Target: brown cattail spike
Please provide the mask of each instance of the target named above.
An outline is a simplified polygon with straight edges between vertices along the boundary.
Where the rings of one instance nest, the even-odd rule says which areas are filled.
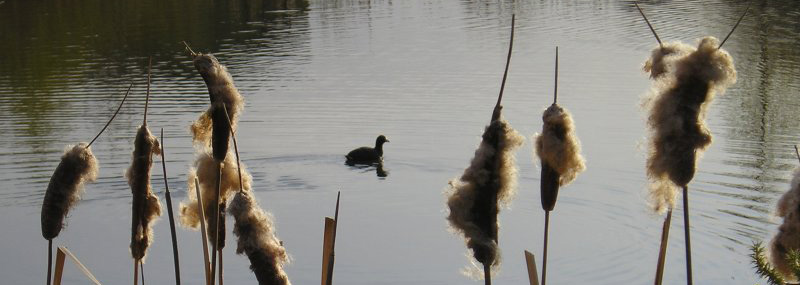
[[[448,196],[447,205],[450,211],[447,218],[453,230],[462,234],[468,247],[476,261],[484,265],[484,277],[489,285],[491,275],[486,275],[489,271],[486,267],[499,266],[498,231],[497,217],[500,207],[509,205],[516,190],[516,169],[513,151],[522,144],[524,138],[511,128],[507,121],[501,118],[501,101],[511,56],[513,45],[515,15],[512,15],[511,36],[507,60],[500,92],[490,123],[484,131],[481,142],[469,166],[459,178],[450,181],[447,191]],[[473,268],[466,271],[475,273],[481,269]]]
[[[271,216],[259,207],[251,191],[241,191],[236,193],[229,207],[229,212],[235,218],[234,233],[238,238],[236,254],[246,254],[251,264],[250,268],[254,273],[259,284],[282,285],[287,285],[291,284],[282,266],[290,260],[280,240],[275,236],[274,227]]]
[[[650,181],[650,194],[655,210],[661,211],[673,206],[678,188],[687,185],[692,179],[696,170],[696,161],[699,154],[710,145],[712,137],[703,120],[709,102],[713,100],[714,96],[736,81],[736,73],[731,56],[727,52],[717,49],[718,41],[712,37],[703,38],[697,47],[678,59],[674,59],[674,70],[671,77],[660,83],[653,90],[645,105],[649,112],[647,124],[650,130],[650,149],[647,161],[647,171]]]
[[[161,150],[160,145],[156,137],[152,135],[146,126],[142,125],[137,132],[134,144],[134,148],[131,166],[126,173],[126,177],[130,186],[133,199],[132,208],[132,217],[131,240],[130,248],[133,259],[143,261],[147,250],[152,242],[152,224],[161,214],[161,206],[157,196],[153,192],[150,183],[150,173],[153,160],[152,155],[161,155]]]
[[[193,140],[197,143],[206,146],[211,146],[215,159],[221,161],[225,159],[228,149],[231,130],[235,129],[239,114],[243,108],[243,98],[235,86],[232,78],[226,67],[221,64],[212,54],[197,54],[193,60],[193,64],[203,79],[208,89],[211,106],[192,126]],[[227,119],[225,114],[227,111]]]
[[[469,166],[459,178],[450,181],[447,191],[448,196],[447,205],[449,209],[448,221],[453,230],[462,234],[468,247],[472,252],[475,260],[485,265],[494,266],[499,266],[499,250],[497,246],[498,234],[497,216],[501,207],[509,205],[516,190],[516,169],[514,157],[514,150],[522,144],[524,139],[520,134],[511,128],[507,121],[502,118],[491,122],[486,128],[480,144]],[[480,269],[476,268],[467,272],[475,272]]]
[[[580,172],[585,171],[585,162],[580,153],[581,149],[572,118],[568,111],[557,104],[553,104],[544,111],[542,118],[543,122],[542,133],[535,135],[535,154],[539,157],[542,166],[541,175],[541,198],[542,206],[545,211],[552,211],[555,205],[559,188],[572,182]]]

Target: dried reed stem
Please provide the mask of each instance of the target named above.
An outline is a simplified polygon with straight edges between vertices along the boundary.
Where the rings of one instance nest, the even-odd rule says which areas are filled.
[[[211,269],[211,284],[214,285],[215,283],[216,269],[217,257],[217,253],[219,250],[219,218],[220,204],[219,206],[221,189],[222,171],[223,164],[220,162],[218,179],[217,180],[216,194],[215,198],[216,200],[212,206],[214,216],[213,219],[214,223],[213,225],[214,229],[213,234],[214,234],[214,238],[212,246]]]
[[[553,104],[557,104],[558,92],[557,93],[558,81],[558,46],[556,46],[555,65],[555,69],[554,88],[554,93]]]
[[[186,42],[187,41],[182,41],[182,42],[185,46],[185,50],[189,51],[189,52],[191,56],[195,56],[198,54],[194,52]]]
[[[225,105],[223,105],[223,109],[229,126],[230,126],[231,137],[234,145],[238,174],[239,181],[240,191],[243,191],[243,182],[240,163],[240,158],[238,148],[235,131],[232,125],[229,114]],[[338,203],[337,201],[337,205],[338,207]]]
[[[202,198],[200,191],[200,185],[199,181],[197,177],[195,177],[195,189],[199,207],[198,207],[200,219],[201,228],[200,230],[202,239],[203,251],[204,262],[205,266],[204,265],[206,280],[206,285],[211,284],[211,280],[210,265],[208,253],[208,242],[206,234],[205,215],[203,203]]]
[[[328,270],[328,277],[326,281],[326,285],[331,285],[333,278],[333,272],[335,261],[335,246],[336,236],[338,225],[338,217],[340,201],[340,196],[341,192],[339,190],[337,193],[337,198],[335,210],[334,223],[334,227],[332,237],[331,248],[329,257]]]
[[[663,277],[668,241],[670,227],[672,214],[672,208],[669,208],[663,224],[662,231],[661,240],[658,259],[656,275],[654,285],[661,285]]]
[[[657,41],[659,44],[659,46],[663,48],[663,46],[662,42],[648,19],[641,8],[640,7],[637,2],[634,2],[635,5],[639,12],[646,22],[649,28],[655,37]]]
[[[751,0],[747,7],[734,26],[731,31],[730,31],[719,45],[717,49],[720,49],[723,45],[728,39],[732,34],[741,22],[749,10],[752,3],[752,1]]]
[[[147,86],[146,93],[146,98],[142,125],[145,126],[147,125],[147,115],[149,99],[150,89],[151,73],[152,61],[152,57],[149,57],[148,68]]]
[[[179,258],[177,240],[172,206],[171,195],[169,190],[169,186],[167,178],[166,166],[164,134],[162,127],[160,131],[161,154],[161,158],[162,166],[165,188],[165,197],[167,205],[168,216],[169,220],[172,244],[173,252],[174,264],[174,268],[176,281],[176,285],[180,285],[180,273]]]
[[[138,268],[138,260],[134,260],[133,266],[134,268],[134,280],[133,284],[136,285],[138,284],[138,275],[139,277]]]
[[[493,111],[492,117],[491,121],[497,120],[500,116],[501,102],[503,95],[504,88],[507,77],[512,52],[514,35],[515,18],[515,14],[512,14],[512,18],[510,38],[509,47],[506,64],[497,101]]]
[[[120,104],[115,112],[109,120],[101,130],[90,142],[85,148],[89,148],[106,129],[114,119],[121,109],[133,85],[133,83],[131,83],[128,88]]]
[[[689,285],[693,284],[692,277],[691,249],[690,236],[689,206],[688,197],[688,186],[684,185],[683,188],[683,202],[684,222],[685,238],[686,260],[687,280],[687,284]]]

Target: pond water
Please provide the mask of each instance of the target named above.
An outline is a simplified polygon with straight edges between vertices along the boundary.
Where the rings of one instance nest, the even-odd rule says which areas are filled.
[[[44,280],[47,242],[40,235],[40,207],[46,186],[65,146],[92,138],[115,109],[129,82],[136,84],[120,115],[92,148],[102,167],[98,181],[90,185],[55,244],[68,246],[101,281],[108,284],[128,284],[133,275],[129,251],[130,191],[123,174],[129,165],[133,139],[143,111],[148,56],[153,58],[152,92],[148,120],[152,131],[165,130],[170,187],[175,207],[186,198],[186,177],[195,156],[187,126],[208,106],[207,90],[184,51],[183,40],[197,51],[214,53],[229,69],[246,101],[238,135],[241,154],[253,177],[257,200],[276,218],[277,232],[293,259],[286,269],[294,284],[314,284],[320,277],[323,217],[333,215],[337,190],[342,196],[336,253],[336,284],[482,284],[459,273],[469,263],[462,239],[447,230],[444,188],[467,167],[491,113],[504,68],[511,15],[516,14],[516,39],[504,99],[504,115],[514,128],[529,137],[541,129],[541,112],[551,103],[555,45],[560,49],[559,103],[572,111],[589,169],[563,190],[551,220],[548,279],[554,284],[644,284],[652,282],[663,216],[652,213],[646,202],[644,111],[639,106],[651,83],[640,68],[656,43],[631,1],[381,1],[313,0],[309,2],[237,0],[221,1],[0,1],[0,218],[0,274],[4,284],[32,284]],[[772,216],[775,202],[788,187],[791,171],[799,164],[792,148],[800,133],[800,50],[800,5],[797,1],[758,1],[725,46],[735,60],[739,81],[712,103],[707,119],[714,138],[690,186],[694,279],[699,284],[764,284],[753,272],[748,255],[751,242],[770,239],[781,220]],[[544,219],[539,200],[539,169],[529,141],[518,151],[519,189],[510,209],[501,210],[500,246],[504,257],[496,284],[528,284],[523,250],[531,250],[540,260]],[[711,0],[706,2],[648,1],[641,3],[663,40],[693,43],[702,36],[724,37],[750,1]],[[174,279],[167,218],[163,216],[155,226],[155,238],[144,269],[149,283],[168,284]],[[200,234],[180,227],[178,235],[184,284],[202,283]],[[682,213],[679,206],[673,218],[664,284],[685,283]],[[375,167],[358,168],[345,165],[343,155],[352,148],[372,144],[379,133],[388,136],[382,175]],[[247,258],[235,255],[232,235],[225,250],[225,277],[229,284],[255,283]],[[64,278],[66,283],[86,283],[76,268],[68,264]],[[164,201],[161,167],[153,169],[153,188]]]

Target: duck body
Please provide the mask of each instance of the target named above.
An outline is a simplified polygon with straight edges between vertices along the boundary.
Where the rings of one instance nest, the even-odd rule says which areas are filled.
[[[383,150],[382,147],[385,142],[389,142],[384,135],[380,135],[376,140],[375,148],[366,146],[357,148],[351,151],[345,156],[348,163],[373,163],[382,161]]]

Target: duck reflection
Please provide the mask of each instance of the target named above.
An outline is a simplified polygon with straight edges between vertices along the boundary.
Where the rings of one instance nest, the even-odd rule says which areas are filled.
[[[389,171],[385,169],[382,161],[377,162],[365,163],[359,163],[348,161],[344,163],[352,169],[356,170],[360,170],[364,172],[372,171],[374,169],[378,178],[385,178],[389,175]]]

